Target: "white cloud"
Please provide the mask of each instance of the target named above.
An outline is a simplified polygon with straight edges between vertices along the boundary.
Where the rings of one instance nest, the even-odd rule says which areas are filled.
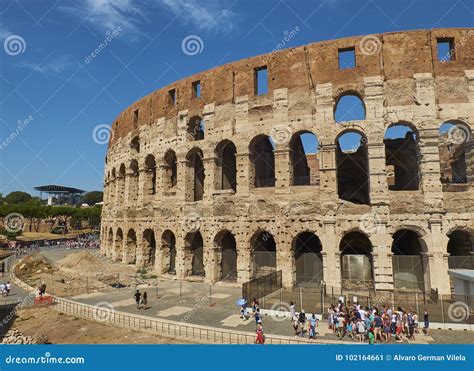
[[[192,25],[201,31],[230,32],[234,27],[234,23],[235,13],[227,7],[223,6],[224,1],[211,0],[203,1],[199,3],[195,0],[156,0],[161,4],[175,16],[178,16],[180,20]]]
[[[4,39],[5,38],[12,33],[6,29],[1,23],[0,25],[0,39]]]
[[[74,62],[71,56],[67,55],[66,55],[48,60],[40,64],[36,64],[29,62],[25,62],[21,64],[21,67],[28,68],[30,69],[48,76],[59,75],[61,74],[73,66],[74,66]]]
[[[133,0],[86,0],[82,2],[78,2],[73,6],[64,6],[60,8],[61,10],[79,17],[81,21],[89,24],[103,32],[110,31],[120,26],[123,30],[128,32],[129,36],[136,37],[141,32],[138,26],[143,19],[142,9],[135,5]]]

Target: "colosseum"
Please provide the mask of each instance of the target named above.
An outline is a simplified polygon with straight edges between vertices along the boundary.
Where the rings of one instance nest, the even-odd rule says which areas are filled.
[[[474,29],[457,28],[408,31],[338,39],[282,50],[230,63],[183,79],[143,97],[118,115],[112,125],[104,178],[104,202],[101,232],[101,252],[113,260],[154,270],[160,276],[192,281],[241,283],[270,272],[281,271],[283,287],[325,284],[338,290],[394,290],[451,292],[448,268],[473,268],[474,216],[474,153],[471,127],[474,120]],[[339,113],[344,100],[348,109]]]

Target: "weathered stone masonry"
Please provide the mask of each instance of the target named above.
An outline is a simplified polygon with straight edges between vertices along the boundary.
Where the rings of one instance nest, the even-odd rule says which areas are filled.
[[[285,287],[297,284],[303,268],[318,283],[322,278],[327,285],[339,288],[354,275],[374,290],[390,290],[403,287],[403,278],[422,280],[421,289],[437,289],[442,293],[449,293],[448,264],[450,255],[471,255],[473,242],[474,170],[472,134],[463,144],[464,157],[454,154],[451,168],[439,160],[449,158],[439,133],[440,125],[447,121],[458,123],[470,133],[474,117],[474,29],[438,29],[371,35],[376,47],[369,51],[363,49],[363,36],[317,43],[242,60],[191,76],[142,98],[120,114],[113,123],[106,161],[101,251],[114,259],[137,265],[153,267],[158,274],[176,274],[178,278],[203,279],[212,283],[223,279],[243,282],[267,270],[282,269]],[[334,113],[339,98],[352,93],[364,102],[365,120],[335,123]],[[385,130],[397,123],[409,126],[416,136],[416,143],[407,138],[399,143],[412,142],[407,153],[398,155],[393,143],[384,142]],[[348,131],[358,132],[364,139],[363,150],[337,156],[339,136]],[[298,133],[311,132],[319,138],[318,156],[298,156]],[[338,69],[338,51],[354,47],[356,64],[354,68]],[[456,52],[449,62],[440,62],[437,56],[437,42],[449,39]],[[413,270],[407,269],[394,279],[395,255],[414,256]],[[257,95],[255,87],[255,72],[263,67],[268,69],[268,93]],[[350,197],[361,191],[349,184],[365,178],[361,185],[367,189],[367,197],[353,198],[339,197],[341,187],[346,187]],[[465,167],[461,184],[446,184],[441,175],[458,173],[458,163]],[[321,273],[297,260],[307,252],[307,264],[321,264]],[[346,157],[367,166],[367,173],[345,162]],[[370,271],[353,271],[359,265],[370,264]],[[194,87],[199,81],[202,96],[197,97]],[[310,182],[302,175],[308,169],[312,172]],[[307,165],[295,167],[295,157]],[[349,264],[346,255],[358,255]],[[411,171],[417,177],[406,180]],[[276,143],[274,149],[268,136]]]

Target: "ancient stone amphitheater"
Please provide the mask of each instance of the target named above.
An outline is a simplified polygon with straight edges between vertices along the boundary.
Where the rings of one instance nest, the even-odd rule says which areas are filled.
[[[434,29],[345,38],[283,50],[231,63],[185,78],[144,97],[122,112],[113,123],[106,161],[101,252],[115,260],[153,269],[157,274],[191,280],[244,282],[272,271],[281,271],[284,286],[324,284],[339,289],[438,291],[443,294],[451,291],[448,268],[473,268],[474,214],[474,152],[470,126],[474,121],[474,29]],[[337,113],[344,100],[352,103],[343,113]],[[361,115],[354,120],[351,111]]]

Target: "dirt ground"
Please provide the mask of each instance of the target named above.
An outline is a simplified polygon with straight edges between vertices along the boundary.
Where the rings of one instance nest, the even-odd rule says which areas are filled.
[[[118,264],[103,263],[88,251],[79,251],[70,254],[53,264],[48,263],[40,254],[25,258],[17,267],[15,271],[18,277],[33,287],[38,287],[42,284],[46,284],[46,291],[54,295],[61,296],[73,296],[92,292],[95,290],[104,290],[111,289],[110,285],[119,281],[124,285],[132,285],[136,283],[135,278],[135,267]]]
[[[18,311],[16,320],[14,321],[13,326],[28,336],[37,336],[43,334],[47,335],[49,342],[55,344],[184,344],[190,342],[168,338],[153,334],[114,327],[82,319],[64,314],[53,309],[44,307],[42,308],[25,308]]]

